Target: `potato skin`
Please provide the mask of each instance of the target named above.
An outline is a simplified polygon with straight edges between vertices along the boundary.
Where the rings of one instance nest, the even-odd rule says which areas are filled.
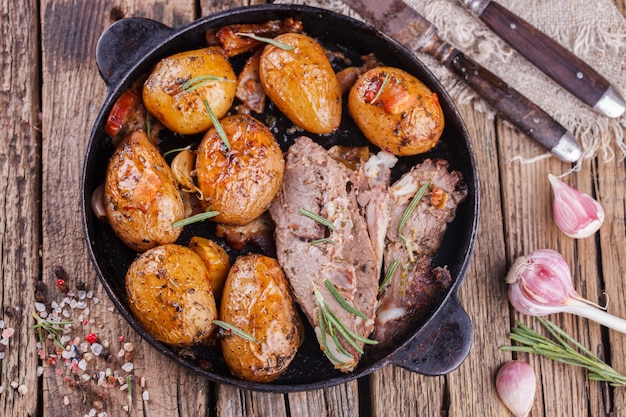
[[[233,334],[227,335],[221,339],[222,352],[229,368],[235,376],[249,381],[260,382],[270,382],[284,373],[296,354],[301,338],[301,323],[285,277],[278,263],[275,259],[260,254],[250,254],[238,258],[231,269],[225,284],[220,311],[220,318],[254,337],[259,343],[251,342]]]
[[[224,116],[232,104],[235,96],[236,84],[236,76],[230,63],[220,47],[210,47],[201,49],[177,53],[158,62],[144,84],[142,93],[144,105],[161,123],[174,132],[182,134],[194,134],[204,132],[212,126],[212,122],[204,102],[206,100],[214,114],[219,118]],[[184,83],[196,77],[209,75],[224,78],[231,81],[210,81],[193,91],[183,92],[182,87]]]
[[[368,140],[382,149],[398,156],[408,156],[427,152],[437,144],[444,128],[444,116],[436,94],[415,77],[402,70],[392,67],[380,67],[369,70],[361,76],[351,88],[348,98],[348,109],[351,116]],[[376,99],[376,93],[387,75],[389,81],[382,91],[389,97]]]
[[[184,218],[184,207],[181,193],[169,167],[157,148],[143,131],[135,131],[123,139],[114,152],[108,164],[104,188],[104,200],[106,215],[109,223],[119,238],[132,249],[141,252],[161,244],[172,243],[177,240],[182,230],[173,226],[173,222]]]
[[[218,216],[212,218],[214,222],[237,225],[244,225],[255,219],[265,211],[279,190],[284,172],[284,161],[281,149],[269,129],[259,121],[250,116],[241,114],[223,118],[220,122],[232,148],[228,151],[214,127],[206,133],[198,148],[196,160],[196,170],[198,185],[205,199],[204,204],[212,210],[220,212]]]
[[[216,299],[220,299],[225,281],[231,266],[229,257],[225,249],[213,240],[198,236],[193,236],[189,242],[189,246],[204,262],[209,273],[209,279],[212,291]]]
[[[139,323],[147,332],[162,342],[176,347],[186,347],[202,343],[210,343],[214,338],[217,327],[213,322],[217,317],[217,309],[209,282],[208,271],[202,259],[189,248],[174,244],[169,244],[156,247],[145,252],[136,258],[129,268],[126,275],[126,289],[129,307]]]
[[[293,46],[294,50],[285,50],[273,45],[268,45],[264,48],[260,61],[260,76],[261,82],[268,96],[272,100],[279,110],[295,124],[307,131],[318,134],[326,134],[334,131],[340,126],[342,109],[342,95],[339,83],[330,63],[321,46],[313,39],[305,35],[297,33],[287,33],[275,37],[277,41]]]

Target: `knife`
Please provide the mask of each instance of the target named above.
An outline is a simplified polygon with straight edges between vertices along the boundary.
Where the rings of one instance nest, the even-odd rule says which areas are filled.
[[[626,101],[608,81],[582,60],[555,41],[521,18],[499,4],[490,0],[458,0],[481,19],[488,27],[539,69],[584,103],[598,112],[610,117],[620,117],[626,109]]]
[[[413,51],[426,53],[432,56],[463,80],[486,101],[488,102],[499,116],[507,120],[521,131],[560,159],[567,162],[576,162],[582,154],[579,144],[571,133],[538,106],[495,75],[466,56],[452,45],[440,39],[435,26],[401,0],[341,0],[375,26],[399,42]]]

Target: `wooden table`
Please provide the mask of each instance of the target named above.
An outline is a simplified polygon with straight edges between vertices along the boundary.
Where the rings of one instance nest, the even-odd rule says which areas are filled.
[[[113,308],[91,265],[81,227],[79,188],[82,159],[93,122],[106,92],[93,60],[98,35],[115,20],[127,16],[145,16],[177,28],[202,15],[249,2],[173,0],[82,1],[42,0],[38,2],[4,0],[1,5],[0,68],[1,101],[0,124],[0,266],[1,270],[0,315],[5,329],[14,328],[0,364],[0,407],[6,416],[82,416],[93,410],[111,416],[133,416],[422,416],[509,416],[496,394],[493,380],[498,367],[512,356],[497,349],[508,342],[511,321],[520,320],[538,329],[536,320],[514,313],[508,304],[503,279],[514,257],[543,247],[558,249],[571,265],[577,290],[588,299],[600,301],[605,290],[610,296],[609,312],[626,318],[626,221],[626,178],[623,159],[585,161],[581,170],[565,179],[576,188],[597,196],[606,210],[607,220],[597,237],[575,241],[559,233],[551,217],[551,189],[546,177],[549,172],[562,173],[569,168],[554,158],[527,165],[510,162],[513,156],[537,153],[536,146],[519,133],[465,105],[459,108],[472,136],[481,176],[482,217],[474,256],[459,296],[473,321],[475,334],[472,351],[461,367],[446,376],[426,377],[390,366],[360,380],[322,390],[284,395],[249,392],[215,384],[173,363],[140,338]],[[61,300],[64,296],[54,284],[61,277],[73,288],[84,286],[89,310],[73,328],[72,336],[84,341],[88,332],[97,334],[100,342],[109,344],[110,362],[106,363],[101,355],[88,364],[95,374],[109,367],[125,378],[122,363],[133,362],[131,394],[117,386],[101,394],[84,393],[66,380],[66,369],[39,359],[36,334],[32,328],[36,301],[42,298],[42,283],[47,286],[47,300]],[[626,407],[626,391],[587,380],[585,372],[536,357],[524,356],[520,358],[530,362],[540,379],[532,416],[618,416]],[[626,373],[626,337],[583,319],[558,315],[550,317],[584,344],[602,356],[618,370]],[[117,356],[124,342],[133,344],[127,359]],[[623,14],[626,10],[626,0],[615,0]],[[37,376],[38,365],[44,374]]]

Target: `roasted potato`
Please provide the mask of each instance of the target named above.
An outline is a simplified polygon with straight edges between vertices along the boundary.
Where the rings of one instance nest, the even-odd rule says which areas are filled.
[[[294,357],[299,346],[301,337],[301,323],[285,277],[276,259],[257,254],[250,254],[238,258],[231,269],[225,284],[220,310],[220,319],[236,327],[256,339],[256,342],[247,340],[235,334],[228,334],[221,338],[222,351],[227,364],[234,375],[249,381],[260,382],[269,382],[283,374]]]
[[[214,336],[217,328],[213,321],[218,318],[216,305],[209,281],[208,271],[202,259],[193,251],[186,247],[174,244],[169,244],[153,248],[138,256],[128,269],[125,282],[129,308],[143,328],[155,338],[166,344],[179,347],[187,347],[198,344],[215,342]]]
[[[189,242],[189,246],[205,263],[209,272],[209,280],[214,296],[219,299],[221,296],[225,281],[231,266],[230,260],[228,255],[224,248],[212,240],[194,235]]]
[[[265,211],[280,188],[284,169],[284,161],[281,150],[269,129],[259,121],[250,116],[241,114],[223,118],[220,123],[228,139],[229,150],[215,128],[210,129],[205,135],[198,148],[196,160],[196,173],[199,187],[202,193],[206,207],[221,214],[211,219],[219,223],[243,225],[255,219]]]
[[[307,131],[318,134],[326,134],[334,131],[340,126],[342,109],[342,93],[338,80],[324,51],[317,41],[305,35],[296,33],[286,33],[276,37],[275,40],[291,46],[293,50],[286,50],[274,45],[265,46],[260,61],[260,76],[261,82],[268,96],[282,113],[298,126]]]
[[[158,119],[161,123],[174,132],[182,134],[192,134],[204,132],[212,126],[212,120],[206,107],[205,101],[218,119],[224,116],[232,104],[235,96],[236,84],[236,76],[230,63],[218,46],[179,53],[168,57],[158,62],[144,84],[143,89],[143,102],[148,111]]]
[[[348,109],[351,116],[368,140],[382,149],[398,156],[408,156],[427,152],[437,144],[444,128],[444,116],[436,94],[415,77],[400,69],[391,67],[379,67],[370,70],[358,78],[350,90],[348,100]]]
[[[144,251],[158,245],[175,242],[183,229],[172,226],[174,222],[184,218],[184,207],[181,194],[170,168],[157,148],[143,131],[135,131],[122,140],[109,161],[106,174],[104,190],[104,200],[106,216],[109,223],[117,235],[123,242],[136,251]]]

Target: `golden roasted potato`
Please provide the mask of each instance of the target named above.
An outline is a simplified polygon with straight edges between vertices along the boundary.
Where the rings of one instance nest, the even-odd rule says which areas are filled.
[[[169,244],[156,247],[145,252],[136,258],[127,271],[125,282],[129,308],[141,326],[151,335],[162,342],[172,346],[183,347],[212,342],[217,328],[213,321],[218,318],[215,300],[209,284],[208,272],[202,259],[193,251],[186,247],[174,244]]]
[[[144,251],[161,244],[172,243],[177,240],[183,228],[173,227],[173,222],[184,218],[184,207],[181,194],[170,168],[156,146],[151,143],[149,137],[142,131],[135,131],[123,139],[114,152],[108,164],[104,189],[104,200],[106,216],[109,223],[117,235],[123,242],[136,251]]]
[[[231,266],[229,257],[224,248],[212,240],[194,235],[189,242],[189,247],[200,256],[205,263],[209,272],[209,280],[214,296],[219,299],[221,297],[225,281]]]
[[[270,382],[284,373],[297,352],[301,337],[301,323],[285,277],[276,259],[257,254],[250,254],[238,258],[233,265],[227,278],[220,308],[220,319],[236,327],[256,339],[256,342],[247,340],[235,334],[229,334],[221,339],[222,352],[228,366],[235,376],[254,382]]]
[[[229,150],[214,127],[206,133],[198,148],[196,160],[196,173],[199,187],[204,198],[204,205],[220,214],[211,220],[221,223],[239,225],[247,224],[262,214],[267,208],[280,188],[284,170],[284,159],[280,148],[269,129],[259,121],[250,116],[241,114],[223,118],[220,123],[228,139]]]
[[[158,119],[161,123],[174,132],[182,134],[192,134],[204,132],[212,126],[212,122],[204,101],[208,103],[209,107],[218,119],[226,114],[234,100],[236,87],[236,76],[222,49],[218,47],[207,48],[183,52],[170,56],[158,62],[144,84],[143,91],[143,102],[148,111]],[[183,86],[190,81],[189,91],[183,90]]]
[[[274,45],[265,46],[260,61],[260,76],[261,82],[268,96],[282,113],[298,126],[307,131],[318,134],[326,134],[334,131],[340,126],[342,109],[342,92],[337,78],[323,49],[317,41],[305,35],[297,33],[286,33],[276,37],[275,40],[291,46],[293,50],[286,50]]]
[[[369,70],[358,79],[349,92],[348,111],[367,139],[385,151],[401,156],[415,155],[426,152],[437,144],[444,128],[444,116],[436,94],[415,77],[400,69],[391,67],[380,67]]]

